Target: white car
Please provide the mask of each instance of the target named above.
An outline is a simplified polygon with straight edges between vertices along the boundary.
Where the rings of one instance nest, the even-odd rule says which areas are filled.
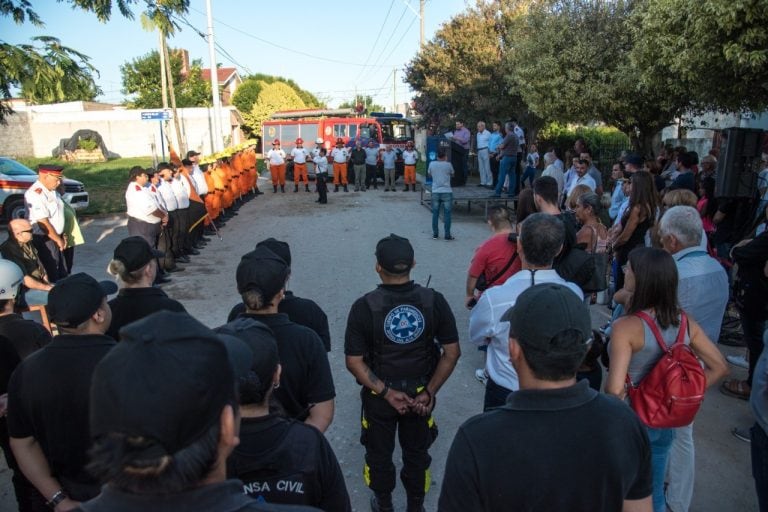
[[[6,157],[0,157],[0,214],[5,221],[25,217],[26,207],[23,196],[26,191],[37,179],[37,173],[31,169],[13,159]],[[89,196],[81,182],[67,178],[63,179],[64,191],[62,198],[75,209],[83,209],[89,206]]]

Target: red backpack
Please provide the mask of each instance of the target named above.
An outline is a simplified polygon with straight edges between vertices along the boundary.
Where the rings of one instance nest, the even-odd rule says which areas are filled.
[[[631,406],[643,423],[651,428],[674,428],[691,424],[703,401],[706,385],[706,379],[702,366],[690,346],[684,343],[684,338],[688,325],[686,314],[681,311],[681,325],[675,342],[671,347],[667,347],[653,318],[643,312],[634,313],[649,326],[662,350],[663,354],[653,368],[635,388],[627,375],[627,390]]]

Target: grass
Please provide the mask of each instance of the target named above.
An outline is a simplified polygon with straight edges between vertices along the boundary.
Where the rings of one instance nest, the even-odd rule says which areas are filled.
[[[124,194],[127,186],[130,167],[137,166],[148,167],[152,165],[152,157],[138,157],[136,158],[122,158],[98,163],[78,164],[59,161],[53,158],[22,158],[17,160],[35,171],[39,163],[51,163],[55,162],[64,167],[64,177],[82,181],[89,195],[90,203],[87,209],[78,211],[80,215],[88,215],[114,213],[124,213],[126,209]]]

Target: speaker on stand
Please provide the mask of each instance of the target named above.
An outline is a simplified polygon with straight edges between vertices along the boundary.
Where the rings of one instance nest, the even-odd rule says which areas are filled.
[[[716,197],[721,198],[755,198],[757,193],[757,180],[761,158],[761,146],[763,131],[759,129],[737,128],[729,128],[722,131],[722,142],[718,160],[716,180]]]

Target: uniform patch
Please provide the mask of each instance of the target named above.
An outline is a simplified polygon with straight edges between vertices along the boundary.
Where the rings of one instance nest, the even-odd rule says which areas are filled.
[[[42,192],[42,188],[39,187],[33,190],[38,194],[41,194]]]
[[[139,185],[135,185],[135,190],[137,191],[141,191],[142,189]]]
[[[384,327],[385,334],[390,341],[399,344],[408,344],[418,339],[424,331],[425,325],[424,317],[420,310],[411,305],[402,305],[394,308],[385,316]]]

